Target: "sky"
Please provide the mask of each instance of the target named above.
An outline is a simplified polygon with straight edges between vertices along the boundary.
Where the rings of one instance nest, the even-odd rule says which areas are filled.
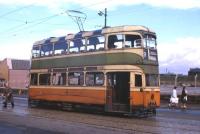
[[[24,59],[30,59],[31,55],[31,48],[34,42],[40,40],[50,37],[57,37],[78,32],[79,30],[76,24],[67,14],[67,10],[77,10],[85,13],[87,17],[84,23],[84,30],[91,30],[100,29],[104,24],[104,19],[102,16],[98,16],[98,12],[107,8],[108,12],[108,16],[107,18],[109,26],[134,25],[141,25],[146,26],[156,32],[158,45],[158,53],[160,73],[169,73],[186,74],[190,68],[200,68],[200,0],[143,0],[5,0],[0,0],[0,61],[5,58]]]

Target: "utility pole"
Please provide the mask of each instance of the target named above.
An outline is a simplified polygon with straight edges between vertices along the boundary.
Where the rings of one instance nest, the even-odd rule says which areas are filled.
[[[196,83],[198,74],[197,76],[197,73],[194,77],[195,83],[195,89],[196,87]]]
[[[100,11],[99,11],[98,15],[100,16],[104,16],[104,28],[108,27],[107,26],[107,8],[105,8],[104,12]]]
[[[177,84],[178,74],[176,74],[175,79],[175,86],[177,86]]]
[[[105,8],[105,24],[104,26],[106,29],[107,25],[107,8]]]

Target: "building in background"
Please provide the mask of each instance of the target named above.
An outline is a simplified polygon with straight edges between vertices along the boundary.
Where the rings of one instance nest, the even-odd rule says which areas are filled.
[[[200,68],[190,68],[190,70],[188,72],[188,76],[195,76],[196,75],[200,76]]]
[[[7,86],[12,89],[24,89],[26,90],[28,86],[29,82],[29,77],[30,61],[28,60],[26,60],[10,59],[7,58],[2,61],[0,61],[0,85],[5,87],[6,86]]]

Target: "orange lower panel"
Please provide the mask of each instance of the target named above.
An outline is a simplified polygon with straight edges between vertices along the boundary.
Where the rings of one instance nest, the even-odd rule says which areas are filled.
[[[53,101],[59,101],[75,103],[93,104],[105,104],[105,92],[104,90],[92,89],[87,90],[87,89],[59,89],[53,88],[54,89],[42,88],[30,88],[29,91],[29,98],[32,99],[42,100]]]
[[[158,107],[160,106],[160,91],[145,91],[141,92],[137,91],[131,91],[130,95],[131,97],[131,104],[134,106],[142,106],[140,105],[147,107],[149,103],[152,99],[151,97],[152,95],[154,96],[153,99]]]

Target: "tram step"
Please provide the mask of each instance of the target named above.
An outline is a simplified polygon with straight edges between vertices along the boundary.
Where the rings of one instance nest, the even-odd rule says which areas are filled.
[[[112,105],[112,110],[115,111],[129,111],[129,105],[125,104],[115,103]]]

